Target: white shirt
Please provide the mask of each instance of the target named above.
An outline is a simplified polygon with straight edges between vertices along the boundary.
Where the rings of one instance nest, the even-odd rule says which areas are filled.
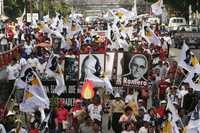
[[[27,133],[27,132],[24,128],[20,128],[19,133]],[[13,132],[16,133],[16,129],[12,129],[9,133]]]
[[[167,44],[172,45],[172,41],[170,36],[165,36],[163,37],[164,39],[167,43]]]
[[[142,127],[140,128],[138,133],[148,133],[148,129],[144,127]]]
[[[97,106],[93,104],[90,104],[88,107],[89,114],[92,120],[96,119],[100,121],[101,121],[101,119],[102,115],[101,117],[102,106],[100,105]]]
[[[8,79],[9,80],[14,80],[18,77],[20,69],[21,68],[19,64],[14,64],[16,65],[10,65],[7,67]]]
[[[27,54],[28,55],[30,55],[32,52],[33,46],[31,45],[24,44],[26,45],[24,45],[25,51]]]
[[[6,133],[6,131],[4,125],[0,124],[0,133]]]
[[[38,67],[40,64],[39,60],[36,58],[30,58],[27,60],[27,64],[28,63],[33,67]]]
[[[125,98],[125,103],[128,103],[134,100],[134,99],[133,95],[128,94]]]

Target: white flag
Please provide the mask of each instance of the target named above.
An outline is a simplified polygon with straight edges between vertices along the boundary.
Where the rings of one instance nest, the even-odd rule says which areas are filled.
[[[199,133],[200,131],[200,103],[198,103],[195,108],[193,112],[192,113],[191,118],[190,116],[190,120],[187,127],[187,133]]]
[[[162,12],[163,2],[163,0],[160,0],[155,3],[151,5],[151,9],[153,14],[157,16],[162,14],[163,10]]]
[[[179,120],[180,120],[180,118],[178,114],[178,111],[174,106],[169,96],[168,95],[167,101],[168,99],[167,106],[167,107],[172,114],[172,117],[175,122]]]
[[[94,87],[101,87],[105,88],[108,92],[112,94],[113,93],[113,89],[109,79],[108,78],[102,79],[90,73],[88,73],[87,76],[86,80],[89,80],[93,83]]]
[[[182,47],[182,49],[180,55],[180,59],[178,63],[179,63],[179,67],[180,66],[187,70],[188,71],[193,71],[198,65],[199,67],[199,62],[197,58],[190,50],[188,46],[184,43]]]
[[[46,73],[51,77],[54,77],[56,81],[56,86],[55,90],[56,94],[61,95],[64,91],[66,88],[63,74],[61,69],[58,63],[58,58],[52,53],[49,58],[47,65]]]
[[[156,35],[150,27],[144,25],[144,21],[143,24],[143,25],[141,29],[140,34],[148,43],[150,46],[152,44],[160,46],[161,44],[159,37]]]
[[[193,71],[191,71],[187,77],[184,81],[184,82],[188,82],[190,85],[190,87],[197,91],[200,91],[200,66],[196,67]]]
[[[16,80],[15,85],[20,88],[24,89],[24,96],[23,101],[24,102],[20,103],[20,111],[25,112],[33,112],[37,109],[42,108],[49,108],[49,100],[47,96],[46,91],[43,86],[40,80],[35,71],[31,68],[29,64],[27,64],[23,69],[21,75],[20,73],[20,78]]]

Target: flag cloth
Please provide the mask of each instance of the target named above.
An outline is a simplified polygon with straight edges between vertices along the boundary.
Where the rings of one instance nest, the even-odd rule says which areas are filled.
[[[190,85],[190,87],[197,91],[200,91],[200,67],[198,64],[198,67],[197,67],[189,73],[189,74],[184,81],[184,82],[188,82]]]
[[[180,120],[180,118],[178,114],[178,111],[174,106],[169,96],[168,95],[167,101],[168,99],[167,103],[167,107],[172,114],[172,117],[174,121],[176,121]]]
[[[90,73],[88,73],[87,76],[87,80],[89,80],[93,83],[94,87],[102,87],[106,89],[106,90],[112,94],[113,94],[113,89],[109,79],[107,78],[102,79]]]
[[[76,36],[80,34],[81,32],[82,34],[83,29],[82,28],[78,22],[78,20],[77,19],[73,19],[72,19],[70,24],[69,22],[68,29],[68,34],[69,38],[73,38],[71,37]]]
[[[179,129],[182,129],[183,127],[183,126],[180,116],[178,115],[178,111],[173,104],[172,101],[168,95],[167,97],[167,102],[168,100],[167,105],[167,109],[169,109],[169,110],[172,114],[172,119],[169,121],[171,125],[171,129],[169,130],[172,130],[168,133],[179,133]]]
[[[191,118],[190,116],[190,120],[186,129],[187,131],[187,133],[199,133],[200,131],[200,103],[198,103],[195,108],[193,112],[192,113]]]
[[[161,43],[159,38],[153,31],[150,27],[146,26],[145,27],[144,21],[142,27],[140,31],[140,35],[147,41],[149,45],[153,44],[156,45],[161,46]]]
[[[163,10],[162,12],[163,2],[163,0],[160,0],[155,3],[151,5],[151,9],[153,14],[157,16],[162,14]]]
[[[49,75],[47,76],[54,77],[56,81],[56,86],[55,91],[57,95],[61,95],[64,91],[66,88],[63,74],[61,69],[59,65],[57,56],[56,56],[52,53],[49,58],[46,69],[46,73]]]
[[[180,55],[180,59],[178,63],[179,65],[180,66],[187,70],[188,71],[192,71],[196,68],[195,67],[199,66],[199,62],[197,58],[190,50],[188,46],[187,46],[184,42],[182,48]]]
[[[24,102],[20,103],[20,111],[25,112],[33,112],[37,109],[42,108],[49,108],[49,100],[46,93],[45,89],[44,89],[42,84],[40,80],[35,71],[31,68],[29,64],[27,64],[23,69],[21,73],[19,78],[17,79],[15,83],[16,87],[18,87],[24,89],[24,94],[23,101]]]

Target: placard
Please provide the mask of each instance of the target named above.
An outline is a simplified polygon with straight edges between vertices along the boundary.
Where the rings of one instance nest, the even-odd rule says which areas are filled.
[[[148,85],[148,69],[150,68],[149,65],[149,59],[148,55],[140,54],[124,53],[124,58],[123,75],[123,86],[128,86],[143,87]]]
[[[79,81],[82,82],[86,80],[84,79],[90,79],[94,76],[99,77],[104,73],[104,54],[80,54],[79,61]]]
[[[78,58],[76,57],[67,57],[65,58],[64,73],[64,77],[66,82],[71,81],[78,81],[78,70],[79,72],[78,68],[79,70],[78,63]]]
[[[27,22],[32,22],[32,20],[39,20],[39,14],[38,13],[34,13],[30,14],[32,13],[27,13]]]
[[[122,83],[122,75],[123,59],[123,53],[119,52],[107,52],[105,55],[105,74],[112,82],[113,83],[119,85],[123,84]]]

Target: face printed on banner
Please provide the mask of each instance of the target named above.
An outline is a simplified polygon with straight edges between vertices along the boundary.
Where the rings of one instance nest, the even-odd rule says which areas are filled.
[[[132,75],[136,78],[140,78],[142,74],[143,77],[144,73],[145,72],[146,72],[145,68],[146,70],[146,60],[144,58],[138,57],[139,58],[134,58],[131,63],[131,71]]]
[[[147,71],[148,67],[148,62],[147,58],[144,55],[140,54],[136,54],[138,55],[133,56],[130,61],[129,64],[129,73],[125,75],[128,78],[126,79],[134,80],[138,80],[143,79],[143,77]]]

